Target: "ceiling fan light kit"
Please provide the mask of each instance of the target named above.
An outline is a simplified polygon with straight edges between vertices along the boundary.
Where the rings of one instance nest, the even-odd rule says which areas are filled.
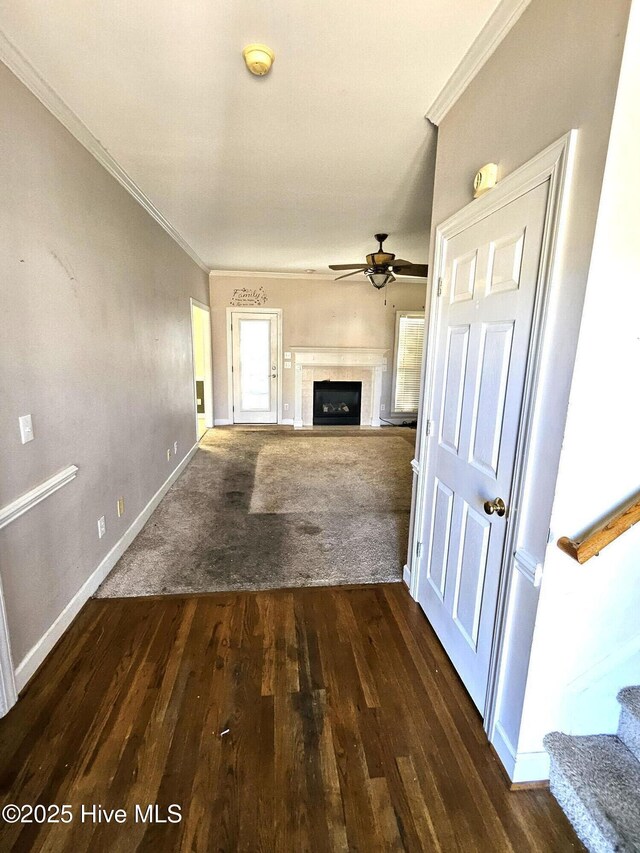
[[[250,72],[257,76],[265,76],[270,70],[275,57],[273,50],[264,44],[249,44],[243,49],[242,53],[247,67]]]
[[[376,289],[380,289],[386,286],[386,284],[396,281],[396,279],[392,272],[375,272],[367,271],[365,274],[371,283]]]
[[[339,276],[334,280],[337,280],[361,273],[365,275],[376,289],[381,289],[389,283],[396,281],[396,275],[405,275],[421,277],[427,277],[428,265],[414,264],[406,260],[396,259],[394,253],[383,252],[383,243],[388,238],[387,234],[380,233],[374,235],[379,244],[379,251],[371,253],[366,256],[367,264],[350,264],[328,265],[331,270],[353,270],[343,275]]]

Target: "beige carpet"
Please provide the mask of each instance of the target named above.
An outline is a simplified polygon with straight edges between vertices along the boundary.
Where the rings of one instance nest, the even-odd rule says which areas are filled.
[[[406,555],[414,432],[408,429],[303,431],[232,428],[210,429],[192,461],[96,594],[100,597],[112,597],[396,581],[400,579]]]

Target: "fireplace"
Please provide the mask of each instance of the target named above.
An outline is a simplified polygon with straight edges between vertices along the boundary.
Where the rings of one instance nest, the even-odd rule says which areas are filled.
[[[352,381],[328,381],[313,382],[313,425],[361,425],[361,408],[362,382]]]

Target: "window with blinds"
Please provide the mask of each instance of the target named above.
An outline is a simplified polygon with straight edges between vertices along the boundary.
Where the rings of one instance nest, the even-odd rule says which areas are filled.
[[[398,414],[414,414],[418,411],[424,329],[424,314],[415,312],[396,312],[396,335],[394,369],[394,396],[393,411]]]

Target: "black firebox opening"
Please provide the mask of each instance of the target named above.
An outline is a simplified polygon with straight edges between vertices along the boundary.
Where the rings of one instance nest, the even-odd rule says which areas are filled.
[[[360,425],[362,382],[333,381],[314,382],[313,425]]]

